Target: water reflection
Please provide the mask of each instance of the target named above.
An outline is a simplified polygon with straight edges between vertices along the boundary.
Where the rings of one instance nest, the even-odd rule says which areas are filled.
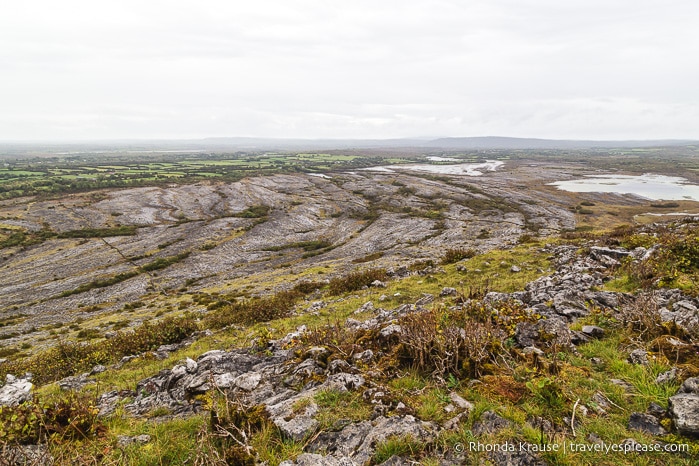
[[[584,178],[564,181],[559,181],[548,184],[556,186],[560,189],[571,192],[598,192],[628,194],[632,194],[652,200],[692,200],[699,201],[699,186],[690,183],[685,178],[653,174],[644,174],[639,176],[627,175],[589,175]]]
[[[370,167],[362,170],[393,173],[397,170],[405,170],[418,171],[439,174],[464,175],[469,176],[481,176],[487,171],[494,171],[505,163],[501,161],[488,161],[481,163],[444,164],[405,164],[386,166]]]

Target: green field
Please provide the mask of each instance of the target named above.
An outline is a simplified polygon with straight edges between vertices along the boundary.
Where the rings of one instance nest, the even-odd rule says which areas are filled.
[[[403,163],[411,161],[403,158],[384,158],[379,156],[308,153],[290,154],[262,153],[238,154],[189,154],[185,156],[172,154],[150,156],[145,161],[142,155],[117,158],[98,155],[88,155],[77,157],[59,157],[7,160],[0,170],[0,200],[23,196],[78,192],[92,189],[156,185],[160,182],[195,182],[199,180],[214,178],[235,181],[244,177],[288,173],[329,171],[361,168],[380,164]]]

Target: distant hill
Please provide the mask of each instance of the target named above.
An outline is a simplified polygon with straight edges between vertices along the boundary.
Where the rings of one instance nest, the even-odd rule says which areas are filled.
[[[637,140],[613,141],[567,140],[559,140],[528,138],[490,137],[455,137],[451,138],[441,138],[423,142],[420,146],[427,147],[458,149],[579,149],[602,148],[634,148],[668,146],[679,146],[697,143],[697,141],[685,140]]]
[[[264,151],[268,150],[281,151],[371,149],[404,149],[487,150],[556,150],[579,149],[630,148],[665,147],[672,146],[699,145],[698,140],[638,140],[614,141],[559,140],[528,138],[494,137],[453,137],[432,139],[427,138],[381,139],[310,139],[230,137],[218,137],[214,138],[171,140],[112,140],[57,142],[46,141],[36,142],[0,142],[0,158],[22,156],[73,155],[82,153],[161,152],[201,152],[250,151]]]
[[[597,148],[636,148],[686,145],[699,143],[699,141],[685,140],[637,140],[615,141],[561,140],[526,138],[496,137],[450,137],[433,139],[424,138],[388,139],[275,139],[253,138],[209,138],[199,141],[205,146],[232,146],[248,149],[293,149],[304,148],[311,149],[384,148],[399,148],[403,147],[418,148],[473,149],[588,149]],[[196,140],[188,142],[196,144]]]

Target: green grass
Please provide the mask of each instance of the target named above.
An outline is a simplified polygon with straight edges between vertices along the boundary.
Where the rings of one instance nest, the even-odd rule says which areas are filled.
[[[319,408],[319,412],[316,418],[319,422],[322,429],[328,429],[332,430],[342,421],[360,421],[368,418],[373,408],[363,400],[361,392],[343,392],[336,390],[329,389],[320,391],[314,396],[314,400]]]
[[[655,439],[626,428],[631,412],[644,412],[651,401],[667,407],[667,400],[677,389],[677,384],[657,385],[654,378],[669,367],[660,358],[647,366],[632,365],[625,361],[633,335],[604,313],[594,313],[577,324],[589,323],[603,326],[607,332],[604,338],[579,346],[575,354],[562,348],[540,358],[537,365],[529,358],[518,359],[517,349],[506,346],[495,361],[490,361],[478,383],[473,383],[467,378],[451,383],[415,369],[403,369],[380,361],[368,368],[387,376],[371,376],[370,382],[384,388],[390,398],[404,402],[419,419],[440,423],[452,416],[444,411],[450,391],[454,390],[476,405],[462,427],[452,432],[442,432],[434,444],[426,445],[409,437],[392,437],[376,444],[375,463],[396,455],[418,459],[425,464],[434,464],[442,450],[474,439],[471,429],[485,410],[493,410],[515,423],[515,427],[495,435],[482,437],[480,441],[540,441],[541,432],[524,424],[531,416],[541,416],[563,427],[563,419],[571,415],[575,401],[591,407],[593,397],[598,391],[614,403],[605,414],[577,411],[576,440],[585,444],[587,435],[594,433],[608,443],[616,443],[631,437],[642,443],[651,443]],[[337,287],[308,285],[289,301],[276,306],[262,300],[249,300],[289,311],[309,292],[320,287],[322,299],[332,303],[315,315],[307,314],[271,313],[264,323],[256,319],[237,322],[237,327],[220,330],[161,361],[143,357],[133,360],[119,370],[111,370],[97,376],[100,385],[85,389],[90,395],[117,388],[133,388],[135,382],[172,366],[186,357],[194,357],[210,349],[248,347],[254,339],[259,343],[279,338],[303,323],[313,329],[343,321],[348,317],[367,318],[370,314],[355,316],[354,311],[367,300],[388,310],[403,302],[412,302],[426,293],[437,295],[444,286],[453,286],[464,296],[480,291],[519,291],[528,282],[548,272],[548,253],[541,250],[543,243],[535,242],[462,259],[467,272],[458,271],[455,264],[443,265],[444,272],[389,281],[385,289],[363,288],[367,277],[337,277]],[[197,433],[207,432],[205,417],[159,422],[116,417],[108,420],[107,438],[84,445],[79,454],[87,457],[105,449],[107,458],[126,464],[151,464],[192,462],[196,455],[212,454],[212,446],[198,441]],[[294,406],[300,410],[314,402],[320,408],[317,417],[323,430],[334,430],[347,423],[371,418],[372,406],[362,398],[361,393],[324,390]],[[548,452],[540,455],[551,464],[571,465],[584,464],[696,464],[680,455],[658,454],[627,456],[617,454]],[[275,427],[266,425],[252,436],[251,442],[262,460],[274,465],[303,452],[303,443],[283,440]],[[151,434],[154,439],[150,444],[133,446],[120,453],[111,447],[117,434]],[[270,274],[257,287],[286,283],[300,278],[289,271]],[[437,298],[430,307],[438,311],[454,305],[456,297]],[[661,440],[690,444],[698,451],[696,441],[670,435]],[[62,459],[77,446],[64,444],[54,447]],[[546,438],[550,442],[572,441],[570,432]],[[616,378],[632,384],[631,394],[609,380]],[[370,331],[353,345],[372,344]],[[386,348],[384,356],[390,360],[399,345]],[[223,311],[217,309],[206,316],[204,324],[212,323],[209,319]],[[55,393],[57,388],[45,385],[39,393]],[[522,268],[521,273],[510,273],[512,264]],[[475,461],[486,459],[483,454],[468,456]],[[601,365],[590,364],[591,357],[601,358]],[[211,300],[228,299],[223,293]],[[379,302],[381,293],[392,297]],[[499,311],[516,312],[514,308],[503,308]],[[315,276],[316,269],[302,273]],[[145,317],[150,310],[142,309]]]
[[[374,464],[379,464],[386,461],[393,456],[406,457],[418,457],[425,447],[423,443],[415,439],[409,435],[404,436],[392,436],[377,445],[372,460]]]

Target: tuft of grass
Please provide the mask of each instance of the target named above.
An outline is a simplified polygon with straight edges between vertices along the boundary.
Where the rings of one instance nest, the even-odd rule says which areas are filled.
[[[319,411],[316,417],[323,429],[335,429],[344,421],[358,421],[368,419],[372,411],[372,407],[364,401],[360,393],[352,392],[342,392],[338,390],[330,389],[320,391],[314,396],[314,400],[318,406]]]
[[[404,436],[390,436],[382,442],[378,443],[374,454],[372,458],[373,464],[381,464],[394,456],[416,458],[425,450],[426,446],[424,443],[417,440],[409,434]]]

